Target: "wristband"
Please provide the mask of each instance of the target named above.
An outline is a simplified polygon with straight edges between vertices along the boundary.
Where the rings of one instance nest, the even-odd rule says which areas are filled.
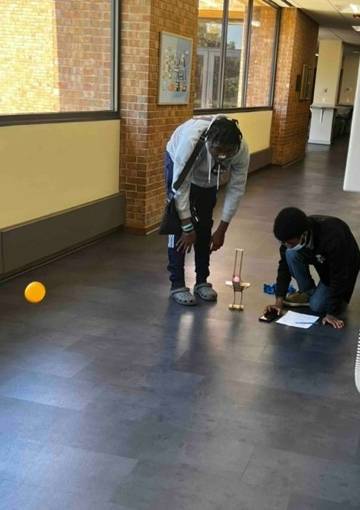
[[[190,223],[186,225],[182,225],[182,226],[181,229],[182,227],[183,232],[188,233],[193,231],[194,229],[193,225],[194,224]]]

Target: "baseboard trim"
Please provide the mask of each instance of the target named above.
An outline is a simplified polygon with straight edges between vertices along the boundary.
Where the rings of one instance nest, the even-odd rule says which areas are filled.
[[[150,235],[154,233],[159,229],[160,223],[161,222],[159,222],[147,227],[136,227],[126,226],[125,228],[125,232],[135,235],[139,236]]]
[[[26,271],[55,259],[94,242],[100,238],[123,227],[125,220],[125,200],[123,195],[120,193],[54,214],[0,230],[0,266],[1,270],[0,277],[2,279],[21,272]]]
[[[308,142],[308,144],[323,145],[325,145],[330,146],[332,143],[332,141],[319,140],[313,139],[309,139]]]
[[[295,159],[281,165],[283,167],[288,167],[300,162],[304,160],[305,156],[305,152],[303,155]]]
[[[121,227],[105,232],[98,236],[68,248],[62,251],[35,261],[27,265],[9,272],[7,273],[0,274],[0,282],[4,282],[12,279],[41,267],[52,263],[79,251],[86,249],[90,246],[102,241],[105,238],[109,236],[123,231],[123,227]]]
[[[252,153],[250,158],[249,173],[253,172],[257,170],[265,167],[271,164],[272,160],[272,150],[269,146],[269,148],[259,151]]]

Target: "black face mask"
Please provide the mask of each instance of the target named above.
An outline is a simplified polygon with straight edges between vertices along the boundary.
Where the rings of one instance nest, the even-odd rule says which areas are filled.
[[[212,168],[211,171],[214,175],[225,173],[228,169],[224,164],[223,161],[215,160],[215,163]]]

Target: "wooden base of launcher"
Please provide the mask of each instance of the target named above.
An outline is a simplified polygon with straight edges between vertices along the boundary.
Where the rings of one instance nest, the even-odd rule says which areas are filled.
[[[229,304],[229,310],[234,311],[243,311],[244,309],[244,305],[236,304]]]
[[[229,305],[229,310],[234,311],[242,311],[244,310],[243,299],[243,291],[248,288],[250,287],[250,283],[242,282],[233,282],[234,298],[233,303]],[[240,303],[236,303],[237,299],[237,294],[239,294],[240,292]]]

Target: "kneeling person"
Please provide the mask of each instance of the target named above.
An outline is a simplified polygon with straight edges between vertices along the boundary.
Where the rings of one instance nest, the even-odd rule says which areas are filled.
[[[341,311],[350,301],[355,285],[360,266],[360,252],[356,241],[348,225],[339,218],[317,215],[308,216],[299,209],[291,207],[282,210],[275,219],[273,232],[276,238],[281,242],[276,291],[276,303],[267,307],[267,310],[276,310],[279,314],[285,304],[290,307],[309,306],[312,311],[323,316],[323,324],[327,323],[336,328],[343,328],[344,322],[337,317]],[[299,291],[293,294],[287,295],[287,290],[292,276],[297,282]],[[315,284],[309,269],[310,264],[314,266],[320,278],[319,285]]]

